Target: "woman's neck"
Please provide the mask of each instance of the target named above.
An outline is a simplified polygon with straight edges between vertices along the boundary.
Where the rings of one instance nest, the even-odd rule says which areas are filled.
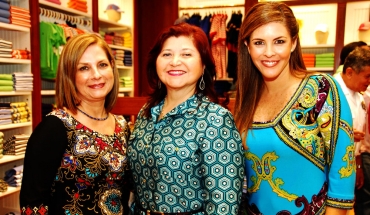
[[[179,91],[169,91],[167,92],[166,101],[166,105],[168,109],[172,109],[179,105],[180,104],[184,102],[192,96],[194,95],[195,91],[193,90],[189,91],[185,91],[187,92]]]

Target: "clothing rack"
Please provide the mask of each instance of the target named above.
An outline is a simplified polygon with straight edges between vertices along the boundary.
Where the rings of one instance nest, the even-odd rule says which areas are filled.
[[[209,9],[226,8],[243,7],[244,7],[244,4],[238,4],[234,5],[224,5],[208,6],[203,6],[187,7],[179,7],[179,10],[185,10],[202,9]]]
[[[73,24],[83,25],[84,26],[89,27],[92,25],[92,21],[90,20],[86,20],[83,18],[82,18],[75,16],[68,15],[52,10],[47,9],[40,7],[39,10],[40,15],[45,17],[47,18],[51,18],[53,19],[66,21],[70,22]]]

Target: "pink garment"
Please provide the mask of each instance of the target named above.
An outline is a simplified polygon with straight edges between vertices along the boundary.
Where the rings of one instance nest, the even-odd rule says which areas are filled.
[[[61,2],[58,0],[47,0],[45,1],[51,2],[56,4],[61,5]]]
[[[215,61],[216,69],[216,77],[219,78],[226,78],[226,27],[226,23],[227,15],[223,14],[217,14],[212,17],[212,20],[210,32],[210,37],[212,41],[212,43],[211,48],[213,57]]]

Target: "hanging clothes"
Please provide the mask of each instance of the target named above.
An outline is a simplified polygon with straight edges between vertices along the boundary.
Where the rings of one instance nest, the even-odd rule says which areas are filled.
[[[227,70],[228,76],[229,78],[233,78],[233,82],[235,83],[237,79],[237,58],[238,56],[237,51],[238,41],[239,29],[241,25],[242,21],[242,15],[240,11],[236,12],[238,13],[233,12],[231,17],[227,25],[226,32],[226,43],[228,55],[227,66]]]
[[[216,66],[216,78],[219,79],[226,78],[226,27],[226,23],[227,15],[225,14],[215,14],[212,18],[211,23],[211,27],[209,35],[211,39],[212,43],[211,48],[214,59]]]

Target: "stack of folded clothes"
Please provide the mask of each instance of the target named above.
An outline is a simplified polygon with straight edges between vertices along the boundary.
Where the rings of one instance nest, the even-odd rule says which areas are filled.
[[[31,73],[18,72],[14,72],[12,75],[14,86],[13,84],[14,91],[33,91],[33,74]]]
[[[9,186],[14,187],[20,187],[21,185],[23,174],[23,165],[20,165],[6,171],[5,174],[4,180]]]
[[[0,131],[0,158],[2,158],[4,154],[3,153],[3,147],[4,137],[4,133]]]
[[[4,156],[5,155],[18,155],[25,154],[25,152],[28,140],[30,136],[31,135],[21,134],[17,134],[19,135],[14,135],[10,138],[5,141],[3,145]]]
[[[317,67],[334,67],[334,53],[324,53],[320,54],[316,54],[315,65]]]
[[[3,39],[0,38],[0,58],[10,58],[12,57],[12,53],[13,49],[12,48],[13,46],[12,42],[7,40]]]
[[[124,50],[119,50],[113,49],[112,52],[115,58],[116,65],[119,66],[124,66],[123,62],[124,58]]]
[[[31,27],[30,14],[30,13],[28,9],[26,9],[11,5],[9,10],[10,12],[10,23],[12,24],[30,28]]]
[[[4,23],[8,23],[9,25],[10,21],[10,13],[9,8],[10,10],[10,5],[9,1],[4,0],[0,0],[0,22]]]
[[[124,53],[124,61],[123,59],[124,66],[132,66],[132,52],[127,50],[125,50]]]
[[[69,8],[70,8],[81,11],[86,13],[88,12],[88,8],[86,0],[70,0],[67,4]]]
[[[315,67],[315,54],[311,53],[304,53],[303,55],[302,53],[304,63],[306,67]]]
[[[123,38],[123,46],[125,47],[132,48],[132,36],[131,32],[126,32],[122,34]]]
[[[4,119],[0,119],[0,124],[6,124],[19,123],[31,121],[31,112],[29,107],[28,106],[27,102],[0,102],[0,112],[1,114]],[[11,118],[8,117],[9,113],[11,116]]]
[[[59,0],[46,0],[46,1],[60,5],[61,5],[61,1]]]
[[[14,83],[12,78],[12,74],[0,74],[0,91],[13,91],[13,87]]]
[[[131,77],[127,77],[123,76],[125,77],[120,77],[120,86],[123,87],[133,87],[133,81]]]
[[[12,58],[21,59],[31,59],[31,54],[29,50],[25,49],[15,49],[11,52]]]

